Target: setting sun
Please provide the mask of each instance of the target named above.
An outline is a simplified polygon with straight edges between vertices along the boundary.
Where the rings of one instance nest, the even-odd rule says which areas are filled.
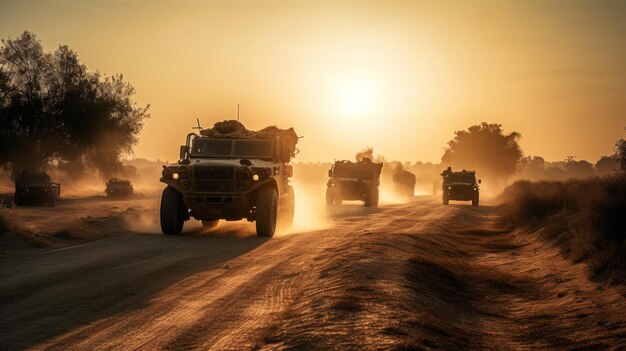
[[[336,85],[334,95],[336,108],[337,112],[341,118],[345,118],[351,120],[359,120],[371,117],[375,111],[379,108],[380,103],[379,96],[376,85],[374,81],[362,78],[349,78],[341,81]]]

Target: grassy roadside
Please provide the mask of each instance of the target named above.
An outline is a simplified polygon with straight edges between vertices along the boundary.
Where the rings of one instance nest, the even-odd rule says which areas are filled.
[[[580,180],[531,182],[527,181],[519,181],[506,188],[501,197],[502,204],[501,217],[503,224],[514,227],[526,227],[546,240],[559,246],[565,256],[576,262],[583,262],[589,266],[594,279],[612,284],[626,284],[626,174],[611,175]]]

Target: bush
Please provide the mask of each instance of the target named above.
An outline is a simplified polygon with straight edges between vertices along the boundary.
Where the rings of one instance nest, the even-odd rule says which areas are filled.
[[[501,218],[505,224],[521,227],[525,226],[531,229],[538,225],[548,239],[556,240],[561,247],[566,256],[578,261],[588,261],[595,276],[603,275],[615,282],[624,282],[626,277],[626,174],[617,174],[609,176],[597,177],[581,180],[571,180],[563,182],[540,182],[518,181],[506,189],[501,196],[502,203]]]

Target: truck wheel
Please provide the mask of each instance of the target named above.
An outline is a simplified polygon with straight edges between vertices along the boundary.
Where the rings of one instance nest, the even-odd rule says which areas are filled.
[[[277,192],[272,188],[266,187],[268,188],[261,189],[257,197],[256,212],[256,228],[257,236],[266,237],[271,237],[275,234],[277,215]]]
[[[292,186],[288,185],[286,191],[285,197],[282,205],[280,208],[278,220],[281,229],[288,229],[292,226],[294,217],[295,209],[295,193]]]
[[[168,186],[164,189],[161,200],[160,213],[160,220],[162,232],[167,235],[175,234],[179,234],[182,232],[184,221],[187,219],[185,215],[188,210],[184,204],[182,194],[173,188]]]
[[[474,206],[478,206],[479,204],[479,194],[477,193],[472,200],[472,205]]]
[[[374,187],[370,189],[369,190],[365,195],[364,203],[365,207],[377,207],[378,205],[378,195],[379,197],[378,191],[378,187]]]
[[[50,198],[48,204],[49,207],[55,207],[56,203],[56,197],[54,193],[54,191],[53,190],[50,194]]]
[[[326,204],[327,206],[331,206],[335,204],[334,194],[334,190],[332,188],[328,187],[327,186],[326,193]]]
[[[217,226],[219,222],[219,220],[202,220],[201,222],[203,226],[205,229],[209,229],[213,228]]]
[[[372,194],[371,203],[372,207],[378,207],[379,201],[379,189],[380,188],[376,187],[372,189]]]
[[[449,200],[448,196],[444,193],[442,196],[442,199],[443,205],[447,205],[449,204]]]

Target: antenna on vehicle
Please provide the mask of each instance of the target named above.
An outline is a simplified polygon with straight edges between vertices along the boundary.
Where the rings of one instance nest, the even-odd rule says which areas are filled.
[[[240,121],[240,105],[238,102],[237,107],[237,121]]]
[[[192,127],[192,129],[198,129],[199,132],[202,132],[203,129],[200,124],[199,119],[198,117],[197,119],[197,125],[196,127]]]

